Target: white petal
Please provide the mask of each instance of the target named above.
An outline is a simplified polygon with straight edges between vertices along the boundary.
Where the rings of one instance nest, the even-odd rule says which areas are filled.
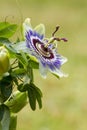
[[[61,65],[67,62],[69,60],[65,57],[61,56],[60,59]]]
[[[63,77],[68,77],[68,74],[63,73],[61,70],[55,68],[55,70],[53,72],[50,68],[51,73],[60,78]]]
[[[31,21],[30,23],[30,18],[26,18],[23,24],[23,35],[25,38],[26,32],[28,32],[30,30],[32,30]]]
[[[21,51],[26,52],[27,49],[25,41],[22,41],[16,44],[13,44],[13,46],[18,53]]]
[[[42,77],[45,78],[47,77],[48,68],[43,66],[43,65],[40,61],[39,64],[39,70]]]

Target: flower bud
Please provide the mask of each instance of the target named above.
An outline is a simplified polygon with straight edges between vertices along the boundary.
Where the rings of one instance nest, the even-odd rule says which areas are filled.
[[[5,104],[9,107],[10,111],[14,113],[18,113],[27,103],[27,93],[25,92],[21,92],[17,91],[13,93],[12,97],[9,97],[11,98],[7,101],[6,102]]]
[[[9,58],[9,54],[7,50],[4,46],[1,46],[0,49],[0,75],[2,75],[6,72],[8,71],[10,65]]]

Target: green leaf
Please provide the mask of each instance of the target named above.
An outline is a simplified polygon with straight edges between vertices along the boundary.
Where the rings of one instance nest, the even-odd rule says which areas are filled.
[[[24,92],[28,90],[29,85],[27,84],[24,85],[22,82],[19,86],[18,84],[18,87],[17,87],[20,92]]]
[[[17,124],[17,116],[16,115],[12,115],[10,121],[10,126],[9,130],[16,130]]]
[[[28,61],[30,62],[30,66],[34,69],[39,69],[39,63],[32,60]]]
[[[36,108],[36,94],[33,87],[31,85],[28,89],[28,92],[29,102],[32,110],[35,110]]]
[[[4,29],[10,25],[10,23],[6,22],[0,22],[0,31]]]
[[[1,121],[0,123],[0,130],[2,130]]]
[[[42,93],[40,89],[33,84],[31,85],[34,87],[36,95],[36,97],[40,110],[42,107],[42,102],[41,97],[42,99]]]
[[[4,45],[8,50],[10,54],[10,56],[13,56],[14,58],[15,54],[17,54],[17,51],[14,49],[13,44],[14,43],[12,43],[6,38],[1,38],[0,36],[0,46],[3,46]]]
[[[12,81],[12,77],[10,75],[8,76],[2,78],[4,79],[0,80],[0,91],[1,93],[0,94],[1,102],[3,102],[7,100],[11,94],[12,92],[12,85],[13,85]]]
[[[0,114],[3,110],[3,116],[1,120],[1,122],[2,130],[9,130],[10,120],[10,112],[7,106],[3,105],[1,105],[0,108],[1,111]]]
[[[21,54],[16,54],[16,57],[23,66],[25,70],[26,69],[28,64],[28,61],[24,53],[19,53]]]
[[[1,24],[0,22],[0,37],[6,38],[10,38],[16,31],[17,29],[17,25],[15,24],[11,24],[6,22],[2,22]]]
[[[42,94],[41,90],[32,83],[29,84],[28,92],[29,102],[32,109],[33,110],[37,109],[36,108],[36,102],[37,100],[40,110],[42,107],[42,102],[41,97],[42,99]]]
[[[19,68],[23,68],[23,66],[21,62],[19,60],[18,63]]]
[[[29,66],[27,68],[27,74],[30,80],[30,82],[33,82],[34,78],[33,74],[33,70],[28,63]]]
[[[37,59],[36,58],[36,57],[29,55],[30,59],[29,62],[30,66],[34,69],[39,69],[39,63]]]
[[[0,105],[0,122],[2,120],[4,112],[3,108],[4,107]]]
[[[23,68],[19,68],[17,69],[12,71],[11,74],[11,75],[18,76],[23,76],[25,74],[25,70]]]

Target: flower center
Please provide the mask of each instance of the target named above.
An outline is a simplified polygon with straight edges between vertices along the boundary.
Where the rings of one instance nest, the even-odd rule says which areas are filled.
[[[41,55],[45,58],[50,59],[54,58],[54,55],[51,49],[46,47],[45,46],[44,44],[39,41],[40,40],[33,39],[33,42],[35,47],[40,55]]]
[[[36,43],[36,46],[38,50],[40,53],[41,54],[46,57],[50,57],[50,53],[47,48],[46,49],[43,45]]]

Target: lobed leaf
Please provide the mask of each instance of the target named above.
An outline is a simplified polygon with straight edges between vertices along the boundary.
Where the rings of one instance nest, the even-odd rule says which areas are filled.
[[[40,110],[42,107],[42,102],[41,97],[42,99],[42,94],[41,90],[32,83],[29,84],[28,92],[29,102],[32,109],[33,110],[37,109],[36,108],[36,102],[37,100]]]
[[[41,90],[37,87],[36,88],[35,84],[32,84],[32,85],[34,88],[36,94],[36,98],[40,109],[42,108],[42,102],[41,97],[42,99],[42,94]]]
[[[0,31],[4,29],[10,25],[10,23],[6,22],[0,22]]]
[[[9,37],[13,36],[16,31],[18,26],[15,24],[11,24],[7,22],[1,22],[0,25],[0,37],[7,38],[11,38]]]

